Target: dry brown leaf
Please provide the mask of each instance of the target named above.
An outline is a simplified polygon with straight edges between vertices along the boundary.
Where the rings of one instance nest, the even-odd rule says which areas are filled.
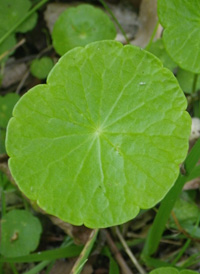
[[[58,226],[67,234],[71,237],[72,237],[75,243],[78,244],[85,244],[87,241],[90,235],[92,230],[84,226],[75,226],[65,222],[58,218],[54,216],[50,216],[49,214],[49,217],[54,224]]]

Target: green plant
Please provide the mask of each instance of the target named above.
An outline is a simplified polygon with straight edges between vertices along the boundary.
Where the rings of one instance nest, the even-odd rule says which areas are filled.
[[[174,183],[179,173],[179,165],[185,158],[188,146],[187,142],[190,131],[190,122],[189,115],[185,112],[186,102],[174,76],[171,72],[163,68],[161,62],[149,53],[129,45],[124,47],[120,43],[113,41],[94,42],[84,48],[77,48],[71,51],[61,58],[47,78],[47,85],[42,85],[35,87],[22,98],[13,111],[14,118],[9,121],[7,140],[7,151],[10,157],[9,164],[13,176],[20,188],[30,199],[35,200],[46,211],[66,221],[76,225],[84,224],[93,228],[112,226],[130,220],[138,214],[140,208],[150,208],[163,198]]]
[[[105,13],[99,9],[87,4],[82,4],[75,8],[69,8],[60,15],[54,26],[52,34],[53,44],[56,51],[59,55],[63,55],[65,53],[69,50],[77,46],[82,46],[86,45],[91,42],[103,40],[114,39],[116,35],[116,31],[115,27],[113,23]]]
[[[200,11],[198,9],[200,2],[195,0],[191,2],[183,1],[168,1],[158,0],[158,13],[159,19],[164,28],[163,40],[166,50],[174,61],[182,68],[194,73],[200,73],[200,67],[199,58],[200,46],[199,42],[200,40],[199,33],[195,35],[198,31],[198,23],[200,19]],[[149,231],[149,232],[142,255],[144,260],[151,266],[156,266],[157,262],[150,258],[156,251],[169,216],[174,206],[176,201],[180,194],[184,185],[192,177],[192,174],[197,174],[193,177],[198,176],[198,166],[196,167],[199,158],[200,140],[195,145],[183,164],[185,170],[184,174],[180,174],[175,184],[166,196],[161,203],[160,207],[153,224]],[[192,90],[194,94],[197,90],[197,86],[198,74],[194,74]],[[191,33],[188,36],[182,35],[183,32]],[[189,37],[193,39],[193,44],[191,45]],[[191,55],[191,52],[196,55],[194,59]]]
[[[54,64],[52,59],[48,57],[41,57],[43,58],[33,60],[30,67],[30,70],[33,76],[37,77],[39,79],[45,79],[49,73],[52,68],[53,68]]]
[[[34,217],[30,212],[23,210],[13,210],[3,216],[1,220],[1,238],[0,253],[7,257],[11,257],[27,255],[28,254],[36,249],[39,243],[40,235],[42,231],[42,228],[38,218]]]
[[[167,51],[173,60],[182,68],[186,70],[190,71],[194,73],[200,73],[200,53],[199,48],[200,34],[199,30],[200,18],[200,1],[198,0],[186,1],[188,0],[178,0],[174,1],[162,0],[158,0],[158,12],[159,20],[163,27],[164,27],[163,40]]]
[[[0,38],[1,36],[0,43],[0,56],[7,51],[11,50],[15,45],[16,43],[15,32],[21,32],[23,33],[28,31],[32,29],[35,25],[37,21],[37,13],[33,13],[30,18],[26,20],[16,28],[15,27],[15,31],[6,37],[6,39],[2,39],[3,37],[7,35],[7,34],[19,21],[24,14],[28,13],[29,10],[31,6],[31,2],[28,0],[0,0]],[[0,57],[0,61],[2,61],[1,59]]]
[[[158,0],[158,10],[159,20],[165,29],[162,39],[153,42],[153,35],[145,51],[131,45],[123,46],[117,42],[108,40],[87,44],[91,41],[114,38],[115,29],[109,21],[112,30],[106,38],[104,32],[101,39],[87,31],[98,27],[98,20],[87,29],[87,18],[81,16],[74,18],[74,14],[84,13],[89,10],[93,13],[95,9],[88,5],[70,9],[63,13],[55,25],[53,33],[53,43],[56,51],[61,55],[68,51],[58,62],[47,77],[47,84],[34,87],[22,97],[16,106],[8,126],[6,146],[10,157],[9,166],[16,183],[25,195],[36,202],[47,212],[75,225],[83,224],[92,228],[100,228],[121,224],[135,217],[141,209],[148,209],[161,202],[156,216],[146,239],[141,257],[146,265],[157,268],[150,273],[196,273],[189,270],[182,269],[191,266],[191,262],[200,255],[195,254],[185,262],[179,262],[194,236],[199,238],[199,211],[194,202],[179,200],[184,183],[200,175],[200,167],[196,166],[199,159],[200,139],[186,158],[190,128],[190,118],[186,110],[186,101],[179,84],[186,93],[191,93],[193,98],[198,97],[200,65],[199,24],[200,20],[199,1],[173,0]],[[168,220],[168,227],[183,229],[187,240],[171,261],[164,262],[152,257],[157,250]],[[92,237],[83,250],[75,267],[74,273],[79,273],[89,254],[96,238],[97,230],[93,230]],[[36,254],[23,258],[4,258],[3,262],[15,262],[45,258]],[[102,253],[110,258],[114,271],[118,272],[115,262],[111,260],[111,253],[106,248]],[[199,102],[192,102],[195,114],[200,114]],[[161,64],[173,71],[178,67],[177,78],[167,69]],[[178,220],[174,222],[170,216],[172,210]],[[38,267],[44,268],[50,261],[44,261]],[[70,250],[62,249],[57,258]],[[67,33],[62,29],[67,19]],[[165,267],[170,265],[180,267],[180,269]],[[75,249],[74,254],[79,254],[81,249]],[[64,35],[65,45],[60,39]],[[98,18],[92,15],[91,20]],[[181,172],[179,167],[183,161]],[[187,31],[187,37],[183,36]],[[192,45],[188,38],[192,39]]]
[[[161,267],[163,268],[159,268],[154,270],[149,273],[150,274],[194,274],[198,272],[195,271],[187,270],[183,270],[179,271],[175,268],[169,267]]]

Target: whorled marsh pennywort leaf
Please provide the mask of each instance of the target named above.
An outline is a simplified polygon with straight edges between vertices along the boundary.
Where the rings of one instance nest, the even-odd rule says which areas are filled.
[[[3,256],[8,257],[22,256],[28,254],[36,249],[39,243],[40,235],[42,231],[42,228],[38,218],[34,217],[30,212],[23,210],[13,210],[8,213],[4,215],[1,221],[1,239],[0,252]]]
[[[91,42],[103,40],[114,39],[116,35],[116,31],[115,27],[113,23],[105,13],[101,10],[91,5],[86,4],[82,4],[74,8],[74,7],[69,8],[60,15],[54,26],[52,34],[53,44],[56,51],[59,55],[62,55],[71,49],[78,46],[84,46]]]
[[[166,49],[169,54],[176,63],[182,68],[186,70],[190,71],[194,73],[200,73],[200,33],[199,29],[200,25],[200,1],[198,0],[186,1],[188,0],[158,0],[158,14],[160,22],[164,28],[163,39]]]
[[[41,57],[43,58],[33,60],[31,64],[30,70],[33,76],[37,77],[39,79],[45,79],[54,65],[53,61],[50,57],[44,56],[46,57]]]
[[[198,272],[190,270],[185,269],[180,271],[175,268],[171,267],[160,267],[162,268],[158,268],[150,272],[149,274],[193,274],[198,273]]]
[[[28,12],[31,7],[31,2],[28,0],[0,0],[0,38],[4,36],[11,28],[21,20],[22,16]],[[37,21],[37,15],[35,12],[31,17],[27,19],[24,23],[20,25],[16,32],[26,32],[32,29],[35,25]],[[13,33],[1,44],[0,45],[0,55],[7,51],[12,49],[16,43],[15,34]],[[6,57],[2,60],[5,61]],[[1,58],[0,61],[2,61]]]
[[[19,22],[22,17],[23,16],[30,10],[31,6],[31,1],[29,0],[0,0],[0,27],[2,31],[3,29],[5,33],[16,24]],[[20,26],[16,31],[17,32],[26,32],[32,29],[35,25],[37,21],[37,15],[35,12],[33,15],[22,24]]]
[[[163,40],[161,39],[159,39],[154,42],[153,42],[148,50],[148,51],[152,53],[159,58],[162,62],[164,66],[172,71],[177,67],[177,65],[171,58],[168,53],[167,53],[163,43]]]
[[[151,54],[139,48],[129,45],[123,47],[118,41],[102,41],[93,43],[84,48],[80,47],[74,49],[65,54],[54,67],[48,76],[46,85],[38,85],[23,96],[14,109],[13,116],[8,125],[7,138],[7,151],[10,157],[9,166],[13,176],[22,191],[32,200],[36,200],[41,207],[48,212],[66,221],[76,225],[84,224],[89,227],[107,227],[125,222],[135,217],[141,208],[150,208],[163,198],[175,181],[179,172],[179,165],[186,157],[191,122],[189,116],[185,111],[186,101],[176,79],[168,69],[163,68],[162,63]]]

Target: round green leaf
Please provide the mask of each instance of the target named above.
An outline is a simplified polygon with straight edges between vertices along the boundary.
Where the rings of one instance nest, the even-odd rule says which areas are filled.
[[[188,269],[182,270],[180,271],[175,268],[171,267],[160,267],[162,268],[158,268],[150,272],[149,274],[192,274],[199,273],[194,271],[190,270],[186,270]]]
[[[9,93],[4,96],[0,96],[0,127],[2,128],[6,128],[8,122],[12,115],[12,111],[15,104],[16,104],[20,97],[18,94],[14,93]]]
[[[22,16],[28,12],[31,7],[31,3],[30,0],[0,0],[0,25],[2,30],[4,30],[4,34],[17,23],[21,20]],[[34,14],[29,18],[22,24],[20,26],[17,30],[17,32],[25,32],[31,30],[35,25],[37,21],[37,14]]]
[[[41,207],[48,212],[66,221],[76,225],[84,224],[89,227],[105,227],[123,223],[135,217],[141,208],[150,208],[163,198],[175,181],[179,172],[179,165],[184,159],[187,153],[191,122],[188,113],[185,112],[186,100],[173,74],[167,69],[163,68],[162,63],[151,54],[139,48],[129,45],[125,46],[115,41],[94,42],[84,48],[79,47],[70,51],[62,57],[49,74],[46,85],[38,85],[23,96],[16,106],[13,113],[14,117],[9,121],[7,136],[7,151],[10,157],[9,164],[12,174],[22,191],[31,199],[36,200]]]
[[[200,13],[200,0],[190,0],[192,1],[184,0],[158,0],[158,13],[159,19],[161,23],[164,28],[163,38],[166,49],[174,61],[182,68],[186,70],[190,71],[194,73],[200,73]]]
[[[163,41],[162,39],[159,39],[154,42],[153,42],[148,50],[148,51],[152,53],[159,58],[162,62],[164,66],[172,71],[177,67],[177,65],[171,58],[166,51],[164,46]]]
[[[62,55],[71,49],[77,46],[85,46],[91,42],[109,39],[114,39],[116,35],[116,31],[115,27],[113,23],[105,13],[101,10],[85,3],[76,7],[69,8],[60,15],[54,26],[52,34],[53,44],[56,51],[59,55]]]
[[[33,29],[36,25],[38,17],[38,15],[36,12],[34,13],[19,26],[16,30],[16,32],[26,33],[27,32]],[[28,12],[28,11],[29,10],[25,11]]]
[[[158,268],[150,272],[149,274],[177,274],[181,273],[175,268],[171,267],[160,267],[162,268]]]
[[[39,243],[40,237],[42,230],[41,224],[40,224],[39,220],[30,213],[24,210],[12,210],[3,217],[1,221],[1,238],[0,253],[4,256],[8,257],[23,256],[28,254],[36,249]]]
[[[49,73],[52,68],[53,68],[54,64],[52,59],[48,57],[43,57],[40,59],[33,60],[33,62],[31,64],[30,70],[32,74],[33,75],[39,79],[45,79]]]
[[[21,19],[29,10],[31,6],[31,2],[28,0],[0,0],[0,38],[4,36],[10,29],[18,23]],[[35,12],[33,15],[20,25],[16,32],[25,32],[31,30],[35,25],[37,21],[37,15]],[[15,46],[16,42],[15,33],[13,33],[1,44],[0,45],[0,55],[7,51],[12,49]],[[5,62],[7,58],[12,52],[4,58],[0,60],[0,62]]]

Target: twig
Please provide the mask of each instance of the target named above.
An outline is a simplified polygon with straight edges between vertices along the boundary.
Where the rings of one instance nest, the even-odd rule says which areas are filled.
[[[18,94],[20,93],[21,89],[23,86],[25,82],[29,76],[30,74],[30,70],[28,70],[24,75],[19,84],[17,87],[16,92]],[[49,51],[53,48],[51,44],[50,46],[49,46],[44,49],[38,54],[33,58],[35,59],[40,58],[44,54]]]
[[[40,58],[42,56],[46,53],[53,49],[53,46],[51,45],[49,45],[41,51],[36,57],[36,58]]]
[[[120,266],[123,273],[124,274],[133,274],[133,273],[128,266],[122,256],[114,242],[111,237],[108,231],[106,230],[104,230],[104,231],[106,235],[106,239],[111,251],[115,257],[116,260]]]
[[[200,240],[191,236],[188,232],[184,230],[180,224],[173,210],[171,213],[171,214],[174,221],[180,233],[181,233],[189,239],[197,242],[200,242]]]
[[[15,46],[5,52],[1,55],[0,56],[0,61],[12,52],[21,46],[27,41],[23,38],[23,39],[18,42]]]
[[[18,86],[17,85],[16,93],[19,94],[21,90],[21,88],[22,88],[30,73],[29,69],[24,75],[21,80]]]
[[[131,251],[123,237],[118,228],[119,227],[116,227],[116,231],[117,235],[125,250],[127,254],[133,263],[135,267],[136,267],[140,274],[144,274],[146,273],[142,266],[139,263]]]

